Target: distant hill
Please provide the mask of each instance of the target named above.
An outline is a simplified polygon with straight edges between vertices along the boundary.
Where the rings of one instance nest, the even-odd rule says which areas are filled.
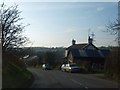
[[[51,47],[53,48],[43,47],[31,47],[32,50],[36,52],[45,52],[49,51],[53,52],[56,51],[65,52],[65,48],[63,47],[57,47],[55,48]],[[27,46],[26,48],[28,48]]]

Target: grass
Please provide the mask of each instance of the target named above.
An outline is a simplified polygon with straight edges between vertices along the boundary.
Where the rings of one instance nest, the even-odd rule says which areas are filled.
[[[111,78],[104,75],[102,76],[95,76],[102,79],[103,79],[112,81],[120,84],[120,80]]]
[[[3,70],[2,77],[2,88],[25,88],[29,86],[30,82],[32,82],[31,79],[32,81],[33,77],[31,73],[32,72],[30,72],[25,68],[22,67],[18,65],[20,63],[18,62],[17,61],[18,64],[17,64],[11,60],[10,62],[10,60],[2,64],[4,65],[2,72]]]

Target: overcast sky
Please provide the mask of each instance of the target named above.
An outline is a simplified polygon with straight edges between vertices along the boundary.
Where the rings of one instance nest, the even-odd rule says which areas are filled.
[[[37,46],[52,47],[59,47],[63,46],[66,47],[70,45],[71,45],[72,38],[76,40],[76,43],[87,43],[89,29],[90,29],[90,33],[94,32],[95,36],[94,39],[95,39],[94,43],[96,46],[100,46],[117,45],[117,43],[113,40],[115,39],[114,36],[110,35],[109,36],[109,33],[102,32],[106,30],[106,27],[105,27],[110,21],[112,22],[116,20],[118,16],[117,7],[117,2],[46,2],[40,2],[36,1],[32,2],[28,2],[27,1],[25,2],[17,2],[19,10],[22,11],[21,16],[22,17],[24,18],[23,22],[26,24],[31,24],[27,27],[26,28],[25,35],[30,38],[30,39],[33,43],[33,46]],[[12,3],[7,3],[7,5],[15,5]],[[74,0],[70,0],[72,1]]]

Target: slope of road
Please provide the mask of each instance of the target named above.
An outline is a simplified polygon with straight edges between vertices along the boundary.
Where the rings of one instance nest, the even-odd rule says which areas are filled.
[[[84,74],[70,73],[62,72],[58,70],[44,70],[32,68],[28,68],[28,70],[32,72],[34,76],[34,80],[35,79],[33,83],[30,87],[31,88],[86,88],[84,89],[93,88],[118,88],[118,84],[114,82],[98,78],[91,74],[90,75],[88,74]]]

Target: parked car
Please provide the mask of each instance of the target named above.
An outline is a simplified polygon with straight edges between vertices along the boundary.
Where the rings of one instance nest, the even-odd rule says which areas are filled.
[[[73,63],[71,64],[66,64],[65,69],[65,71],[70,72],[80,72],[80,68],[77,64]]]
[[[62,64],[61,69],[63,71],[65,71],[66,65],[67,64]]]
[[[51,70],[51,66],[48,64],[43,64],[42,67],[43,70]]]

